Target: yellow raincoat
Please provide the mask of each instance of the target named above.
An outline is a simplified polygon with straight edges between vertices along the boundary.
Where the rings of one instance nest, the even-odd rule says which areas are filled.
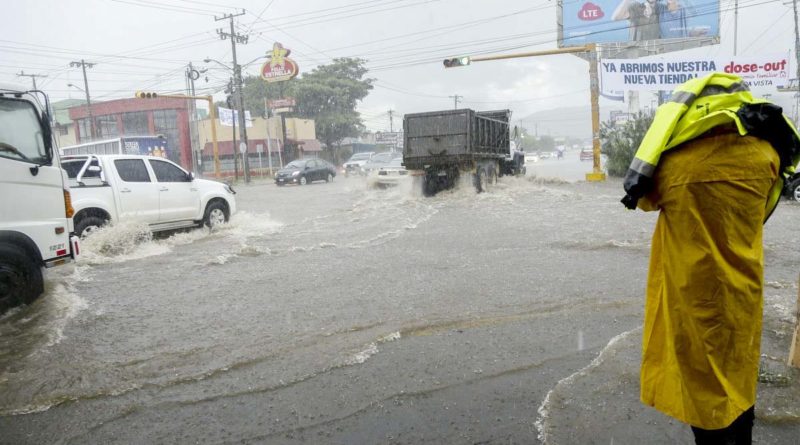
[[[755,403],[760,350],[763,295],[763,262],[762,229],[770,190],[779,178],[779,155],[768,142],[753,137],[731,133],[697,138],[665,153],[655,174],[653,190],[638,202],[641,209],[660,211],[652,242],[643,335],[643,355],[641,373],[641,398],[643,402],[676,419],[703,429],[724,429]]]

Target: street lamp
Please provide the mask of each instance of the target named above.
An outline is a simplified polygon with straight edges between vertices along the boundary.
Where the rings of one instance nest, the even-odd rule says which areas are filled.
[[[84,89],[83,89],[78,86],[71,83],[68,83],[67,85],[68,87],[72,87],[77,89],[82,92],[85,92]]]
[[[234,69],[221,62],[217,60],[209,58],[206,58],[203,60],[205,64],[206,63],[214,62],[220,65],[226,69],[232,71]]]

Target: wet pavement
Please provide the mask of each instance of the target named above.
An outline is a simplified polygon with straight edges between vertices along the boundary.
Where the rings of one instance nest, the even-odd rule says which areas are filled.
[[[85,242],[82,263],[47,272],[47,294],[31,306],[15,310],[0,319],[0,444],[72,443],[452,443],[653,443],[693,443],[689,429],[638,403],[638,368],[644,288],[651,235],[656,215],[623,210],[619,179],[598,184],[575,182],[590,165],[567,157],[560,168],[553,159],[529,169],[529,178],[504,178],[488,193],[476,195],[468,186],[424,199],[405,186],[387,190],[369,190],[362,178],[337,178],[333,183],[279,188],[264,182],[238,187],[239,215],[219,231],[198,230],[151,237],[145,228],[132,224],[106,229]],[[800,374],[785,367],[797,295],[798,250],[793,242],[800,205],[783,202],[765,230],[766,273],[763,375],[757,406],[756,443],[792,443],[800,434]]]

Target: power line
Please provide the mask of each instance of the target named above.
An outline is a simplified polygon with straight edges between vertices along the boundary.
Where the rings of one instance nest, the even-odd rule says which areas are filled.
[[[176,6],[168,6],[150,3],[145,0],[111,0],[112,2],[156,9],[164,10],[174,12],[178,12],[206,16],[213,16],[213,11],[190,8],[184,8]]]
[[[311,17],[307,19],[291,20],[280,24],[287,28],[293,28],[306,26],[340,20],[383,12],[412,7],[440,0],[424,0],[409,4],[364,11],[364,9],[375,8],[389,5],[383,4],[379,4],[369,7],[360,8],[357,13],[346,15],[336,15],[340,13],[324,15],[317,17]],[[325,19],[326,16],[332,16],[332,18]],[[277,17],[273,22],[279,20]],[[378,2],[369,2],[373,4]],[[350,13],[354,11],[346,11]]]
[[[390,64],[371,66],[369,71],[376,72],[399,68],[404,68],[412,66],[422,65],[441,60],[450,54],[437,57],[431,57],[411,59],[400,59]],[[534,46],[551,43],[553,42],[548,39],[534,42],[529,42],[520,44],[475,51],[474,55],[490,54],[496,52],[527,48]],[[623,29],[629,29],[628,25],[620,27],[602,30],[586,33],[585,36],[600,34]],[[748,4],[744,6],[740,5],[740,9],[774,3],[779,0],[767,0]],[[708,15],[716,13],[716,11],[692,15],[686,17],[691,17]],[[656,42],[657,46],[667,45],[671,42]]]

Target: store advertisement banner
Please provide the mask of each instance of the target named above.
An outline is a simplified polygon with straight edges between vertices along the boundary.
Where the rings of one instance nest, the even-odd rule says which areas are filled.
[[[237,126],[239,122],[238,119],[238,110],[233,110],[225,108],[219,107],[218,110],[220,125],[225,126],[234,126],[234,119],[236,119]],[[245,117],[246,127],[249,128],[253,126],[250,111],[245,111]]]
[[[593,43],[610,43],[640,41],[652,41],[670,39],[683,39],[719,37],[720,7],[719,0],[562,0],[560,4],[559,47],[577,46]]]
[[[790,60],[787,53],[782,55],[695,58],[674,58],[608,59],[599,61],[602,91],[621,91],[642,90],[647,91],[670,90],[690,79],[703,76],[713,72],[724,72],[739,75],[751,89],[771,89],[787,86],[790,76]]]

